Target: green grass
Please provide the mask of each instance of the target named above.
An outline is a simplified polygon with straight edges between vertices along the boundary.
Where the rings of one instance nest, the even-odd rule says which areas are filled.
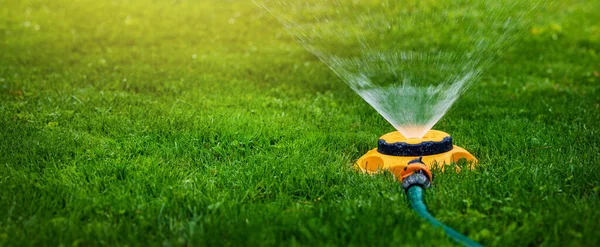
[[[444,246],[453,244],[440,229],[433,228],[412,212],[398,183],[388,176],[368,176],[353,172],[351,163],[376,145],[378,136],[393,130],[391,126],[313,56],[296,43],[274,19],[246,1],[221,0],[183,1],[0,0],[0,246],[121,246],[285,245]],[[525,34],[521,46],[508,49],[500,62],[462,98],[435,128],[452,133],[455,143],[468,149],[481,160],[481,167],[473,171],[437,173],[434,189],[427,190],[427,205],[438,219],[487,246],[600,246],[600,93],[600,2],[568,0],[551,21],[539,22]]]

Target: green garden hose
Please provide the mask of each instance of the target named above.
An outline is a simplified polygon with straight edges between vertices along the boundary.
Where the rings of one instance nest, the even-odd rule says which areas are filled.
[[[422,184],[418,183],[406,187],[404,182],[402,187],[405,187],[408,198],[410,205],[417,213],[420,216],[436,227],[442,227],[447,235],[454,240],[464,246],[473,247],[478,247],[482,246],[482,245],[470,239],[462,234],[451,228],[445,225],[432,216],[428,211],[426,206],[424,202],[424,187],[428,187],[430,181],[427,181],[426,184]],[[425,176],[416,173],[410,176],[416,179],[422,181]]]

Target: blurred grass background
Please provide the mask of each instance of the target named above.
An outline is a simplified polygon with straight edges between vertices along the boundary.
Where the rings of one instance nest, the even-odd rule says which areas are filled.
[[[452,244],[439,229],[432,228],[411,212],[399,184],[388,176],[369,177],[352,171],[351,163],[376,145],[377,137],[394,129],[311,54],[298,45],[273,18],[247,1],[178,1],[0,0],[0,219],[0,246],[111,246],[294,245],[443,246]],[[450,172],[436,175],[436,186],[427,192],[427,202],[434,216],[485,245],[500,246],[600,246],[599,98],[600,67],[600,1],[561,0],[561,10],[551,18],[537,21],[531,30],[524,30],[522,45],[507,49],[501,61],[456,104],[453,110],[434,127],[452,134],[456,144],[467,148],[482,161],[479,169],[458,174]]]

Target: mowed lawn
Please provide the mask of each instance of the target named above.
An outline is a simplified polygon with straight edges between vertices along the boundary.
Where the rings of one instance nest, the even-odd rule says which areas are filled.
[[[110,1],[72,0],[0,0],[0,246],[280,246],[442,246],[455,245],[441,230],[432,227],[412,212],[400,184],[389,175],[369,176],[353,172],[352,163],[376,144],[378,137],[394,129],[324,65],[300,45],[275,20],[248,1],[220,0],[183,1],[118,0]],[[553,17],[536,20],[530,30],[520,30],[519,46],[510,46],[499,61],[458,102],[434,128],[453,134],[455,143],[471,151],[480,161],[480,167],[472,171],[438,173],[425,199],[434,216],[475,240],[491,246],[600,246],[600,0],[565,0]],[[426,32],[443,33],[444,27]]]

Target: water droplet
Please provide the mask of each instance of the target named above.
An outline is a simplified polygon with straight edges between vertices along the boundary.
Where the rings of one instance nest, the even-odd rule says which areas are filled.
[[[192,56],[192,60],[193,58],[195,60],[197,57],[196,53],[195,55],[194,53]]]
[[[234,24],[235,23],[235,19],[234,18],[230,18],[228,21],[229,24]]]
[[[27,21],[23,24],[25,27],[29,27],[31,24],[31,22]]]
[[[41,27],[39,26],[41,25],[35,25],[34,28],[36,31],[39,31]]]

